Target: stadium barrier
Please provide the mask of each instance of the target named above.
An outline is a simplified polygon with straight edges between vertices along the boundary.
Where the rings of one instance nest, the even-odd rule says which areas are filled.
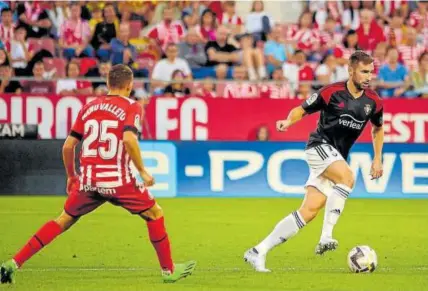
[[[317,114],[306,117],[300,122],[285,133],[279,133],[275,131],[275,120],[285,118],[289,110],[300,104],[302,100],[289,100],[262,98],[249,99],[211,98],[199,98],[195,97],[181,98],[152,97],[146,108],[145,123],[143,134],[144,139],[169,140],[227,140],[242,141],[255,139],[257,129],[262,125],[266,125],[270,133],[270,141],[298,141],[303,142],[307,140],[309,132],[316,128]],[[89,96],[81,96],[77,97],[52,95],[47,96],[13,95],[2,94],[0,98],[0,123],[13,123],[38,124],[39,136],[44,139],[64,139],[68,134],[72,124],[82,106],[97,97]],[[384,101],[385,142],[401,143],[424,143],[428,141],[428,99],[390,99]],[[371,142],[370,126],[368,126],[359,140],[361,142]]]
[[[303,187],[309,174],[309,170],[304,160],[304,142],[194,142],[141,141],[140,144],[145,164],[156,179],[157,183],[150,191],[157,197],[301,197],[304,191]],[[368,143],[361,143],[354,146],[349,158],[349,163],[356,176],[356,185],[351,197],[356,198],[428,198],[428,147],[424,144],[386,144],[384,148],[384,176],[378,180],[371,180],[370,173],[372,150],[372,145]],[[0,194],[65,194],[65,179],[61,156],[62,141],[34,140],[25,141],[19,140],[2,140],[1,144],[0,159]]]

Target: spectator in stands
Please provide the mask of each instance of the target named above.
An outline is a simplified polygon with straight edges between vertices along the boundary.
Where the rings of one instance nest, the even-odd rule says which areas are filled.
[[[404,18],[399,10],[398,10],[394,12],[394,13],[388,26],[385,27],[384,31],[387,38],[387,40],[391,45],[395,46],[400,45],[406,43],[407,39],[406,33],[407,34],[408,29],[406,25],[404,25]]]
[[[148,33],[148,37],[152,39],[159,45],[163,52],[166,52],[166,48],[170,42],[171,43],[178,44],[184,36],[184,28],[181,21],[173,21],[173,9],[166,6],[163,11],[163,20],[150,29]]]
[[[240,63],[244,65],[247,68],[250,81],[251,80],[255,80],[259,79],[262,80],[267,78],[266,65],[265,67],[263,52],[257,47],[253,47],[254,39],[252,35],[247,33],[242,35],[238,38],[241,58]]]
[[[325,1],[313,0],[309,0],[309,9],[311,13],[315,13],[313,17],[315,22],[315,27],[322,29],[325,24],[326,20],[329,16],[333,18],[336,22],[340,22],[340,18],[343,13],[343,6],[342,1]]]
[[[217,97],[216,90],[216,86],[214,83],[212,78],[206,77],[202,85],[202,88],[200,88],[197,90],[196,90],[195,94],[197,97],[206,98],[213,98]]]
[[[386,54],[388,46],[386,42],[380,42],[382,43],[378,43],[372,55],[374,60],[374,70],[376,75],[378,74],[381,66],[384,65],[384,64],[386,60]]]
[[[320,65],[317,68],[315,73],[318,81],[324,85],[335,83],[340,81],[344,81],[348,78],[348,74],[347,69],[343,66],[338,64],[336,58],[333,54],[327,54],[321,61]]]
[[[220,64],[226,64],[232,66],[240,61],[240,56],[237,52],[237,48],[233,45],[229,43],[229,35],[230,31],[224,26],[219,26],[216,32],[216,41],[210,41],[206,44],[205,49],[207,56],[208,61],[207,62],[207,66],[216,66]]]
[[[192,76],[190,68],[188,62],[184,59],[178,57],[178,48],[176,44],[170,42],[166,49],[166,55],[167,57],[157,62],[153,70],[151,78],[152,78],[151,84],[154,90],[155,94],[161,94],[172,78],[172,73],[177,70],[180,70],[184,75],[186,80],[191,80]]]
[[[220,14],[216,16],[218,16],[218,20],[220,25],[223,25],[229,28],[233,34],[238,34],[242,33],[242,31],[243,23],[241,19],[236,13],[236,1],[225,1],[223,4],[223,12]]]
[[[225,64],[220,64],[215,67],[215,75],[217,80],[224,80],[232,78],[232,75],[233,67],[229,67]]]
[[[290,58],[294,52],[294,50],[292,46],[288,44],[282,36],[282,29],[280,25],[275,25],[272,30],[268,35],[268,40],[265,44],[264,49],[265,61],[266,59],[268,73],[271,75],[274,69],[279,67]]]
[[[197,28],[197,29],[202,36],[205,42],[211,41],[215,41],[216,39],[216,29],[217,25],[216,18],[215,14],[210,10],[206,9],[203,13],[200,20],[200,24]]]
[[[121,23],[125,23],[131,21],[140,21],[143,25],[147,25],[148,21],[150,18],[152,13],[151,8],[152,4],[151,1],[121,1],[117,3],[118,9],[120,16]]]
[[[189,13],[190,15],[194,15],[199,19],[207,9],[206,5],[203,4],[202,1],[191,1],[188,7],[184,8],[183,11]]]
[[[93,48],[89,44],[91,34],[89,26],[87,21],[81,18],[81,7],[77,2],[72,2],[70,10],[70,19],[65,20],[60,30],[60,34],[59,45],[63,49],[63,53],[64,57],[70,59],[74,57],[92,57],[94,54]]]
[[[360,10],[361,4],[359,0],[351,0],[350,3],[350,7],[346,9],[345,10],[342,16],[342,25],[344,30],[347,31],[351,29],[353,30],[357,30],[360,25]]]
[[[156,5],[153,17],[152,16],[151,24],[156,24],[160,22],[164,19],[164,15],[165,9],[169,9],[170,17],[171,21],[177,21],[181,18],[182,12],[181,8],[179,7],[178,6],[179,1],[159,1]]]
[[[377,0],[375,8],[376,8],[377,16],[385,22],[387,23],[391,23],[394,13],[398,11],[401,15],[408,15],[408,8],[407,1],[405,0],[397,1],[393,1]]]
[[[252,3],[251,13],[247,14],[245,25],[246,32],[251,33],[256,41],[262,40],[266,41],[267,34],[270,33],[271,29],[274,24],[272,17],[268,13],[264,11],[264,2],[255,0]]]
[[[417,31],[419,33],[423,33],[424,29],[428,30],[428,2],[424,1],[418,1],[417,6],[417,10],[413,11],[410,13],[409,22],[410,26],[414,27]]]
[[[91,18],[88,22],[91,32],[92,35],[95,30],[96,25],[102,22],[103,20],[103,11],[98,6],[91,11]]]
[[[252,83],[247,82],[248,80],[248,69],[244,66],[235,66],[233,70],[233,79],[239,82],[233,82],[227,83],[225,87],[224,86],[223,96],[227,98],[259,98],[260,94],[257,85]]]
[[[284,75],[286,79],[290,84],[293,91],[297,90],[300,81],[313,81],[315,75],[313,70],[311,66],[307,62],[307,58],[305,53],[300,50],[296,50],[293,56],[289,61],[284,63],[282,67]]]
[[[68,62],[66,69],[68,79],[61,79],[57,81],[56,88],[56,93],[60,95],[66,95],[70,96],[81,95],[88,95],[93,93],[93,89],[91,83],[87,81],[79,81],[75,79],[80,77],[80,67],[78,63],[74,62]]]
[[[40,61],[35,64],[33,68],[33,75],[34,79],[29,81],[24,82],[23,87],[23,92],[33,94],[51,94],[56,91],[54,82],[50,81],[44,80],[45,68],[44,63]]]
[[[409,87],[409,76],[407,68],[399,62],[399,54],[397,49],[393,47],[389,47],[387,51],[387,56],[386,63],[380,69],[378,77],[380,82],[379,81],[380,95],[383,97],[401,97],[406,91]]]
[[[172,81],[176,81],[166,86],[163,94],[168,97],[184,97],[190,95],[190,91],[189,89],[183,82],[185,79],[185,74],[180,70],[175,70],[172,74]]]
[[[8,54],[6,50],[4,49],[0,49],[0,66],[5,65],[10,66],[10,62]]]
[[[358,44],[361,49],[368,51],[373,51],[378,43],[386,41],[384,33],[382,29],[376,22],[374,19],[374,12],[367,9],[363,9],[360,13],[360,26],[357,30],[358,40]]]
[[[428,98],[428,51],[426,51],[422,54],[421,54],[418,60],[419,62],[418,70],[412,71],[411,74],[411,79],[413,87],[413,92],[415,96],[420,96],[424,98]]]
[[[111,68],[111,63],[109,62],[100,62],[97,68],[90,69],[85,76],[88,77],[98,77],[98,78],[102,79],[102,81],[92,82],[93,92],[94,90],[95,95],[99,96],[101,95],[105,95],[108,93],[108,89],[106,83],[107,77],[109,72]]]
[[[417,33],[415,28],[411,27],[407,29],[406,38],[406,42],[402,45],[398,46],[399,54],[400,52],[401,59],[406,67],[411,71],[417,71],[418,67],[418,60],[420,56],[427,48],[422,44],[417,43]]]
[[[91,44],[96,51],[96,55],[100,58],[101,61],[107,61],[110,57],[110,52],[111,48],[110,43],[116,36],[117,31],[119,27],[119,21],[117,17],[115,9],[113,4],[109,3],[104,6],[103,12],[104,16],[104,20],[96,25],[94,33],[92,37]]]
[[[0,93],[14,93],[18,94],[22,93],[22,87],[19,81],[11,81],[10,79],[12,76],[12,71],[13,71],[11,67],[6,65],[1,65],[0,68]]]
[[[15,27],[13,21],[13,14],[10,8],[4,8],[1,12],[0,36],[0,39],[4,42],[8,42],[13,39]]]
[[[296,96],[298,99],[305,100],[310,96],[312,92],[311,85],[308,83],[300,83],[298,87]]]
[[[260,93],[261,97],[266,97],[274,99],[284,99],[293,98],[294,94],[292,90],[290,85],[285,78],[281,67],[277,67],[271,74],[271,78],[275,83],[262,83],[260,86]]]
[[[23,26],[26,28],[28,37],[34,37],[38,38],[46,36],[49,36],[50,30],[52,26],[52,22],[50,20],[46,10],[41,7],[41,3],[38,1],[26,1],[18,4],[17,8],[18,20],[18,26]]]
[[[355,51],[360,49],[358,45],[358,34],[353,30],[349,30],[343,39],[343,44],[341,45],[337,45],[333,50],[333,52],[336,57],[339,64],[343,65],[347,65],[349,60],[349,58]]]
[[[133,63],[137,56],[137,52],[135,46],[129,43],[130,35],[130,28],[128,23],[123,23],[119,25],[119,30],[117,38],[112,39],[110,44],[111,48],[111,59],[112,65],[121,64],[125,64],[129,65]]]
[[[256,140],[259,141],[269,141],[270,137],[270,133],[268,127],[264,125],[258,128],[256,135]]]
[[[196,76],[203,75],[206,70],[205,65],[207,61],[207,57],[205,51],[205,46],[202,37],[197,33],[196,28],[191,28],[182,42],[178,45],[179,51],[179,58],[186,59],[188,63],[192,70],[193,75],[197,78]]]
[[[313,27],[312,18],[312,14],[309,12],[304,12],[300,17],[297,25],[290,26],[287,32],[287,41],[293,44],[294,47],[306,53],[307,55],[312,56],[314,52],[318,50],[320,46],[320,35],[318,30]]]
[[[53,9],[46,10],[52,23],[51,33],[55,38],[59,38],[60,34],[60,30],[65,20],[69,18],[70,16],[70,10],[68,6],[68,2],[64,1],[56,1],[55,0]]]
[[[325,54],[330,52],[334,49],[336,48],[337,44],[340,44],[343,40],[344,36],[342,32],[337,31],[336,26],[337,23],[335,19],[329,16],[326,20],[322,30],[320,32],[320,44],[321,46],[320,51]]]

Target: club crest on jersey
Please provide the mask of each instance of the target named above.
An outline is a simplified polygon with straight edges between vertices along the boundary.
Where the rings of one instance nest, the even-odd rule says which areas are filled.
[[[370,112],[371,112],[372,108],[370,104],[366,104],[364,107],[364,110],[367,116]]]
[[[313,104],[316,100],[318,96],[318,95],[319,94],[315,93],[311,95],[306,101],[307,104],[309,105]]]

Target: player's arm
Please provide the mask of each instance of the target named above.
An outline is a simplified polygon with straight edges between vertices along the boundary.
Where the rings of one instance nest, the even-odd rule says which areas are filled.
[[[143,179],[146,186],[151,186],[154,184],[154,180],[152,176],[148,173],[144,166],[140,148],[139,149],[138,134],[141,128],[141,123],[142,107],[139,103],[135,102],[131,107],[127,115],[127,119],[125,121],[123,136],[123,143],[127,152],[139,173]]]
[[[325,99],[323,90],[322,89],[318,92],[313,94],[306,100],[305,100],[303,104],[292,109],[289,113],[287,119],[277,121],[276,126],[278,131],[285,131],[291,126],[299,121],[306,115],[314,113],[325,108],[326,103]]]
[[[75,137],[76,136],[69,135],[66,140],[63,146],[62,153],[64,166],[66,171],[67,177],[70,178],[76,176],[75,169],[75,150],[76,146],[80,141],[81,140]]]
[[[382,152],[384,141],[383,115],[383,108],[375,113],[371,118],[372,128],[372,139],[374,151],[374,157],[371,172],[372,179],[377,179],[381,177],[383,173],[382,156]]]

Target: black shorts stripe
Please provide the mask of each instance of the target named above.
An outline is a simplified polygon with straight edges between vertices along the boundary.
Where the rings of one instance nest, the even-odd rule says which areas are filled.
[[[123,132],[128,131],[130,131],[136,134],[138,134],[138,130],[135,126],[131,126],[127,125],[129,126],[124,126]]]
[[[37,235],[34,235],[34,238],[39,242],[42,247],[46,246],[45,245]]]
[[[328,155],[324,148],[321,146],[319,146],[320,152],[323,153],[326,158],[328,158]]]
[[[158,243],[166,239],[167,238],[167,234],[166,233],[164,237],[160,239],[155,241],[153,240],[150,242],[154,243]]]
[[[83,137],[83,135],[75,131],[71,131],[69,135],[79,140],[81,140]]]
[[[324,153],[326,152],[322,152],[319,146],[318,146],[316,147],[315,148],[315,149],[320,157],[321,157],[322,160],[324,160],[329,157]]]
[[[294,212],[292,213],[296,221],[296,223],[299,228],[300,229],[304,227],[304,225],[300,218],[299,217],[297,213],[298,212]]]

